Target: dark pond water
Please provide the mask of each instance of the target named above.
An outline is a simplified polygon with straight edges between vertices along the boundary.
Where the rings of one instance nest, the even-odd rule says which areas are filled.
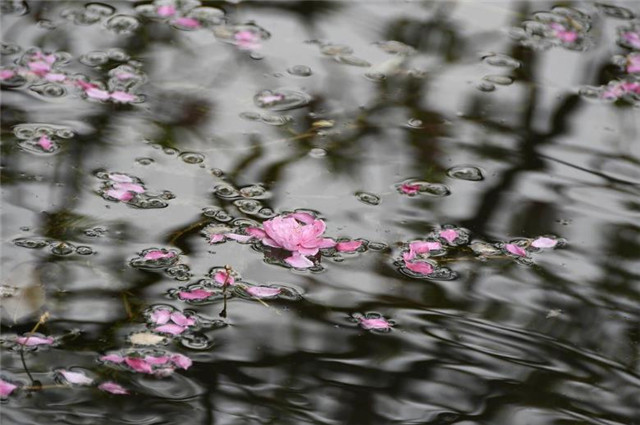
[[[2,319],[1,424],[457,424],[461,425],[640,424],[640,20],[640,2],[611,3],[530,1],[391,1],[133,2],[2,1]]]

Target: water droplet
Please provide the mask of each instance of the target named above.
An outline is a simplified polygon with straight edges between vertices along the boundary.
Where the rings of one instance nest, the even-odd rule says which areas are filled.
[[[199,21],[202,26],[205,27],[220,24],[223,22],[225,14],[223,10],[217,8],[209,7],[195,7],[189,12],[188,16],[195,19]]]
[[[130,59],[130,57],[124,50],[117,48],[112,48],[107,51],[107,53],[108,57],[112,60],[120,62],[124,62]],[[120,69],[120,67],[119,67],[115,69]]]
[[[202,163],[205,159],[205,156],[202,154],[194,152],[184,152],[179,155],[179,156],[185,163],[192,164],[198,164]]]
[[[286,89],[277,89],[275,90],[264,90],[254,96],[254,103],[259,107],[276,111],[282,111],[294,109],[306,106],[311,100],[311,96],[303,92]]]
[[[253,112],[243,112],[238,115],[242,118],[245,119],[252,121],[256,121],[261,119],[261,115],[257,113]]]
[[[509,56],[502,54],[490,54],[482,58],[483,62],[489,65],[499,67],[504,67],[514,69],[521,67],[521,62]]]
[[[155,161],[154,159],[146,157],[142,157],[140,158],[136,158],[135,161],[137,164],[145,166],[153,164]]]
[[[106,28],[113,31],[117,34],[129,34],[133,32],[138,28],[140,23],[137,18],[127,15],[115,15],[107,20],[106,24]]]
[[[23,238],[19,238],[12,241],[17,246],[30,249],[39,249],[48,246],[49,244],[48,240],[39,239]]]
[[[483,80],[488,81],[488,82],[500,85],[510,85],[514,82],[514,78],[510,77],[511,76],[495,75],[488,75],[483,77]]]
[[[224,171],[218,168],[212,168],[210,171],[212,175],[217,176],[215,177],[220,177],[224,176]]]
[[[374,206],[379,205],[381,201],[380,197],[374,194],[366,192],[356,192],[355,195],[358,200],[363,203]]]
[[[262,115],[260,120],[264,123],[270,125],[277,126],[281,126],[286,124],[292,121],[292,117],[287,115],[282,116],[274,115]]]
[[[115,13],[116,9],[109,5],[102,3],[95,2],[97,3],[86,3],[85,8],[86,12],[99,16],[103,17],[110,16]]]
[[[246,198],[263,199],[268,197],[268,194],[265,188],[259,185],[253,185],[249,186],[245,186],[239,190],[240,195]]]
[[[415,53],[415,49],[408,45],[398,41],[391,40],[389,41],[384,41],[373,43],[385,52],[390,54],[407,55],[411,55]]]
[[[249,54],[249,57],[255,60],[260,60],[264,59],[265,55],[259,52],[254,51]]]
[[[246,214],[254,214],[258,212],[262,208],[262,204],[256,200],[248,200],[250,199],[245,200],[241,199],[242,200],[237,200],[233,202],[236,207],[242,212]]]
[[[292,75],[296,76],[305,77],[312,75],[312,71],[310,67],[303,65],[295,65],[287,69],[287,72]]]
[[[484,92],[491,92],[495,91],[496,87],[494,84],[486,81],[480,81],[476,86],[477,89]]]
[[[602,13],[610,17],[618,19],[629,20],[635,17],[634,13],[630,10],[626,8],[607,4],[597,3],[596,6]]]
[[[90,255],[94,253],[93,249],[91,247],[87,246],[78,246],[76,249],[76,253],[80,255]]]
[[[325,149],[319,148],[314,148],[309,151],[309,156],[311,156],[313,158],[323,158],[327,155],[327,151]]]
[[[51,83],[37,86],[31,86],[30,90],[43,96],[55,98],[61,97],[66,95],[66,89],[59,85]]]
[[[442,197],[449,196],[451,193],[450,189],[446,185],[437,183],[427,183],[419,182],[420,186],[420,193],[430,195],[436,197]]]
[[[59,242],[59,243],[52,245],[51,252],[52,254],[60,256],[64,256],[72,254],[75,250],[74,246],[68,243],[63,242]]]
[[[61,128],[56,130],[55,135],[59,137],[64,139],[68,139],[74,137],[74,133],[73,130],[66,128]]]
[[[102,65],[108,62],[109,58],[105,52],[99,51],[93,51],[95,52],[90,52],[83,55],[79,57],[79,62],[90,67],[94,67]]]
[[[179,281],[188,281],[192,275],[188,266],[184,264],[178,264],[174,266],[168,268],[164,271],[172,278]]]
[[[204,335],[199,335],[192,333],[182,335],[179,341],[181,345],[188,349],[195,350],[207,350],[211,348],[212,342]]]
[[[472,166],[455,166],[448,169],[447,173],[450,177],[462,180],[475,181],[480,181],[485,179],[482,172],[479,168]]]
[[[164,148],[163,151],[165,154],[170,155],[174,155],[178,153],[178,150],[173,148]]]
[[[214,187],[213,191],[216,196],[223,199],[234,199],[240,196],[239,191],[232,186],[228,184],[222,184]]]
[[[19,125],[14,128],[14,135],[20,139],[28,139],[33,137],[34,133],[34,128],[30,126],[23,125]]]
[[[48,19],[42,19],[37,22],[37,26],[44,29],[49,30],[53,30],[57,28],[57,25],[52,21]]]
[[[276,215],[274,211],[270,208],[266,207],[259,210],[257,214],[254,214],[257,216],[264,219],[268,219],[273,217]]]
[[[348,55],[354,52],[349,46],[338,44],[325,44],[321,46],[320,51],[322,54],[330,56],[343,55]]]
[[[383,73],[379,72],[368,72],[363,75],[367,78],[367,79],[375,82],[379,82],[385,80],[387,76]]]
[[[422,121],[418,119],[412,118],[413,119],[409,119],[407,123],[408,127],[412,128],[417,129],[423,128],[423,123]]]
[[[223,210],[216,208],[212,207],[208,207],[203,209],[203,215],[212,218],[216,219],[217,221],[225,223],[231,221],[233,217]]]

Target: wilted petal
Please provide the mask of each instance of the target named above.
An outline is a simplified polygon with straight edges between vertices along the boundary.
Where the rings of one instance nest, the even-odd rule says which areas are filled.
[[[190,291],[181,291],[178,293],[178,297],[183,300],[200,300],[205,299],[209,297],[215,293],[204,289],[195,289]]]
[[[410,195],[414,195],[418,193],[420,189],[421,186],[418,184],[405,183],[400,186],[400,191],[405,194]]]
[[[85,92],[88,97],[95,99],[102,100],[106,100],[110,98],[110,94],[107,91],[92,87],[93,88],[88,88]]]
[[[51,140],[48,136],[44,135],[39,138],[39,139],[37,143],[42,149],[46,151],[50,151],[52,149],[53,145],[52,141]]]
[[[170,319],[171,317],[171,313],[169,310],[163,309],[155,309],[150,315],[150,317],[153,323],[160,325],[167,323]]]
[[[72,384],[85,385],[89,385],[93,383],[93,379],[87,377],[84,373],[80,372],[73,372],[65,370],[58,370],[57,372],[64,377],[65,380]]]
[[[174,20],[173,23],[185,28],[194,29],[200,27],[200,22],[196,19],[188,17],[181,17]]]
[[[156,12],[158,16],[163,17],[168,17],[173,16],[176,12],[176,8],[172,5],[162,5],[157,8]]]
[[[433,271],[433,267],[431,264],[424,262],[410,262],[406,261],[405,264],[406,268],[414,272],[421,274],[427,275],[432,273]]]
[[[17,387],[18,386],[11,383],[4,380],[0,379],[0,397],[3,398],[9,396]]]
[[[109,175],[109,179],[115,182],[124,183],[132,183],[133,179],[130,177],[124,174],[116,173],[110,173]]]
[[[281,292],[280,288],[269,287],[263,286],[251,286],[245,288],[245,291],[251,295],[257,298],[261,298],[272,297],[277,295]]]
[[[49,345],[53,344],[55,342],[54,338],[50,337],[26,336],[19,336],[21,337],[16,337],[15,341],[19,344],[26,346],[30,346]]]
[[[386,330],[391,328],[391,324],[387,320],[383,318],[361,318],[359,322],[360,326],[365,329],[370,330]]]
[[[125,362],[130,368],[137,372],[145,373],[149,374],[153,373],[151,365],[147,363],[144,359],[135,357],[126,357]]]
[[[558,242],[557,240],[545,237],[540,237],[536,239],[530,244],[534,247],[539,248],[552,248],[556,246]]]
[[[0,71],[0,80],[6,80],[14,77],[16,74],[13,70],[5,69],[1,70]]]
[[[177,255],[172,251],[164,252],[161,250],[153,250],[146,253],[143,258],[146,260],[152,260],[175,257],[173,256]]]
[[[144,361],[151,365],[162,365],[168,363],[171,359],[167,356],[157,356],[159,357],[153,356],[145,356]]]
[[[414,256],[416,255],[428,253],[433,250],[439,250],[443,247],[440,242],[430,241],[414,241],[409,243],[410,251]]]
[[[456,230],[452,229],[446,229],[439,232],[439,236],[441,237],[451,244],[456,240],[458,236],[458,232]]]
[[[134,193],[126,190],[120,189],[111,189],[107,190],[106,195],[113,198],[120,200],[118,201],[126,202],[130,201],[135,195]]]
[[[154,331],[163,333],[167,333],[173,335],[178,335],[185,331],[186,329],[185,327],[175,324],[170,323],[154,328]]]
[[[212,244],[223,242],[225,240],[225,236],[222,234],[211,234],[209,237],[209,243]]]
[[[263,230],[256,227],[247,227],[245,230],[247,234],[253,237],[260,239],[266,238],[266,234]]]
[[[120,385],[116,383],[111,381],[107,381],[99,385],[98,388],[101,390],[114,394],[124,395],[129,394],[129,393],[130,392]]]
[[[340,252],[351,252],[355,251],[361,247],[363,243],[362,241],[354,240],[350,241],[346,241],[338,242],[335,246],[336,250]]]
[[[118,102],[125,103],[129,103],[134,101],[137,97],[134,95],[130,93],[122,91],[116,91],[110,94],[111,99],[112,99]]]
[[[223,236],[225,236],[230,239],[240,242],[248,242],[251,238],[252,240],[252,236],[232,233],[227,233]]]
[[[505,245],[506,250],[510,253],[517,256],[524,257],[527,255],[527,252],[521,247],[516,244],[511,243]]]
[[[106,361],[119,364],[120,363],[122,363],[125,359],[125,358],[119,355],[115,354],[108,354],[110,355],[101,356],[99,359],[102,361]]]
[[[291,256],[285,259],[285,262],[295,268],[308,268],[313,266],[314,264],[313,262],[301,254],[296,252]]]
[[[188,357],[184,355],[180,354],[175,354],[171,357],[171,361],[178,367],[186,370],[187,369],[192,365],[192,360]]]
[[[292,217],[301,222],[305,224],[312,224],[316,219],[312,214],[304,212],[294,212],[296,213],[289,214],[288,217]],[[283,95],[278,95],[281,96]]]
[[[214,280],[218,283],[222,284],[233,285],[235,284],[235,280],[233,276],[234,275],[229,274],[225,271],[219,271],[214,274]]]
[[[51,66],[49,63],[42,61],[32,61],[34,62],[29,62],[27,66],[28,66],[29,70],[40,76],[42,76],[49,72],[51,70]]]
[[[145,192],[145,188],[139,184],[131,183],[123,182],[125,183],[116,182],[113,187],[118,190],[125,190],[137,193],[143,193]]]
[[[195,324],[195,319],[191,317],[187,317],[187,316],[180,312],[173,312],[171,315],[171,320],[178,325],[185,327],[187,326],[191,326]]]

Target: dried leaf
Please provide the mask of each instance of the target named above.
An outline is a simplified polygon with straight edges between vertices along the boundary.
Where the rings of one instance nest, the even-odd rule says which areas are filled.
[[[129,339],[132,344],[137,345],[155,345],[159,344],[163,342],[165,338],[163,336],[152,333],[146,332],[136,333],[131,335]]]
[[[2,297],[2,304],[0,307],[0,316],[4,324],[10,325],[30,320],[39,313],[40,308],[45,304],[45,291],[41,281],[40,274],[36,263],[28,262],[17,265],[3,280],[0,289],[0,293]]]

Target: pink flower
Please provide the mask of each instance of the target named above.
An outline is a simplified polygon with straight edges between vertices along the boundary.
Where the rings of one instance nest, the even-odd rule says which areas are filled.
[[[9,396],[14,390],[18,388],[17,385],[15,385],[9,382],[2,379],[0,379],[0,396],[1,398],[5,398]]]
[[[7,69],[3,69],[1,70],[0,71],[0,80],[4,81],[5,80],[13,78],[16,74],[13,70]]]
[[[329,238],[321,238],[326,228],[324,221],[318,219],[314,219],[310,223],[306,217],[307,222],[300,221],[292,216],[286,216],[284,217],[276,217],[270,220],[265,221],[263,225],[266,236],[263,240],[264,244],[271,247],[280,248],[296,253],[307,256],[312,256],[317,254],[321,248],[329,248],[335,246],[336,242]]]
[[[446,229],[439,232],[439,236],[446,240],[449,244],[453,244],[456,239],[457,239],[459,235],[457,231],[453,229]]]
[[[640,34],[636,32],[632,32],[630,31],[628,32],[622,33],[621,36],[624,41],[635,49],[640,49]]]
[[[114,394],[122,395],[126,395],[130,392],[120,385],[116,383],[111,381],[108,381],[103,383],[98,386],[98,389]]]
[[[200,23],[197,19],[189,17],[180,17],[172,21],[175,24],[182,27],[189,29],[195,29],[200,27]]]
[[[338,252],[353,252],[360,248],[362,246],[363,242],[358,240],[353,240],[349,241],[341,241],[336,244],[335,247]]]
[[[19,344],[30,347],[34,346],[45,345],[52,345],[56,340],[52,337],[41,337],[33,335],[31,336],[24,336],[16,337],[15,341]]]
[[[421,187],[419,184],[405,183],[403,183],[399,188],[402,193],[412,196],[418,194]]]
[[[188,291],[180,291],[177,296],[182,300],[202,300],[208,298],[216,292],[206,290],[199,288]]]
[[[137,372],[146,373],[150,374],[154,372],[150,364],[144,359],[136,357],[126,357],[125,362],[130,368]]]
[[[382,317],[378,318],[372,318],[361,317],[359,320],[359,325],[363,328],[367,330],[388,330],[392,328],[392,324]]]
[[[510,253],[517,256],[522,257],[526,257],[527,253],[523,248],[516,244],[510,243],[505,245],[505,249]]]
[[[42,149],[46,151],[50,151],[52,149],[53,145],[52,141],[51,140],[48,136],[44,135],[42,136],[41,136],[37,143]]]
[[[245,291],[254,297],[259,298],[263,298],[272,297],[280,294],[281,290],[280,288],[269,287],[265,286],[251,286],[245,288]]]
[[[177,11],[175,7],[172,5],[162,5],[157,8],[156,12],[158,16],[163,17],[169,17],[175,15],[176,11]]]
[[[563,25],[554,22],[549,24],[549,26],[553,31],[554,36],[563,42],[567,43],[571,43],[575,42],[578,38],[578,34],[576,31],[568,30]]]
[[[88,385],[92,384],[94,380],[88,377],[82,372],[73,372],[65,370],[58,370],[57,372],[64,377],[65,380],[72,384],[84,385]]]
[[[152,250],[145,253],[145,254],[143,258],[146,260],[154,260],[175,257],[175,253],[171,251],[156,250]]]
[[[234,36],[235,44],[240,48],[246,50],[251,50],[259,48],[261,39],[259,35],[251,31],[247,30],[242,30],[235,33]]]
[[[634,55],[629,55],[627,58],[627,65],[626,72],[629,73],[640,73],[640,54],[632,54]]]
[[[551,248],[555,247],[558,243],[557,239],[553,239],[545,237],[538,237],[538,238],[534,240],[530,245],[536,248]]]

